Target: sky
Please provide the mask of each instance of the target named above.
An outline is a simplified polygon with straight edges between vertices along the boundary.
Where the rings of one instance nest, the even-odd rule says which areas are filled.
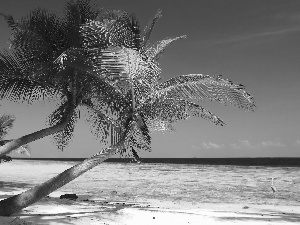
[[[170,132],[164,133],[156,132],[152,134],[152,152],[140,152],[140,156],[149,158],[164,157],[172,158],[199,157],[300,157],[300,87],[300,1],[296,0],[182,0],[150,0],[104,0],[95,2],[99,8],[112,9],[122,9],[135,14],[143,28],[159,8],[163,11],[163,16],[157,24],[151,38],[152,43],[167,37],[187,35],[187,39],[180,40],[169,46],[159,61],[162,72],[163,81],[175,76],[186,74],[220,74],[224,77],[246,86],[246,90],[254,96],[257,108],[254,112],[246,112],[229,105],[225,106],[215,102],[206,101],[199,103],[225,121],[226,126],[222,127],[200,118],[193,118],[175,124],[176,132]],[[48,137],[30,144],[31,150],[31,157],[87,158],[98,152],[104,147],[95,140],[89,130],[89,126],[81,119],[75,129],[73,142],[62,152],[58,150]],[[55,104],[35,104],[31,106],[1,101],[0,113],[10,113],[16,116],[15,127],[6,138],[17,138],[45,127],[46,118],[54,110]],[[30,10],[36,7],[46,8],[61,15],[65,0],[0,0],[0,11],[7,14],[11,14],[16,18],[26,15]],[[0,49],[7,48],[10,31],[4,20],[0,18]]]

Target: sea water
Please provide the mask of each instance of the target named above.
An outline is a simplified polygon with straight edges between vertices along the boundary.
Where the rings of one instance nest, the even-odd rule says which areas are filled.
[[[120,163],[104,162],[58,190],[67,193],[72,193],[89,196],[95,199],[111,201],[145,201],[149,200],[204,203],[226,203],[249,204],[263,204],[300,205],[300,167],[243,166],[225,165],[176,164],[154,163],[144,163],[140,164],[132,163]],[[74,161],[22,160],[13,160],[13,162],[0,163],[0,180],[4,185],[3,189],[8,187],[12,190],[21,191],[42,183],[78,163]],[[274,196],[271,187],[271,178],[274,177],[274,185],[277,190]]]

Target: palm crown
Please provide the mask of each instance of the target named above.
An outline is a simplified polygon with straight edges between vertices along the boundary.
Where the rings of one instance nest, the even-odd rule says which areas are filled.
[[[160,9],[145,29],[143,35],[141,35],[139,26],[134,16],[122,11],[109,11],[107,15],[90,21],[82,26],[81,30],[85,49],[99,72],[97,75],[102,77],[119,91],[126,98],[131,98],[131,104],[132,110],[130,114],[127,108],[120,112],[115,124],[124,124],[124,151],[130,151],[137,157],[136,149],[150,149],[150,137],[149,132],[156,130],[172,130],[172,124],[178,120],[187,119],[190,115],[197,116],[207,119],[218,125],[225,125],[222,120],[202,107],[195,103],[195,101],[207,99],[217,101],[221,103],[229,103],[240,108],[248,110],[253,110],[255,106],[252,96],[245,91],[244,86],[234,83],[219,76],[213,76],[197,74],[184,75],[172,78],[162,83],[159,83],[161,71],[159,67],[158,60],[162,53],[168,45],[177,40],[185,38],[185,36],[170,38],[160,41],[152,45],[148,44],[150,36],[156,22],[161,16]],[[119,141],[121,137],[119,132],[119,138],[115,138],[115,142]]]
[[[60,19],[55,15],[45,10],[39,9],[34,10],[27,16],[16,22],[12,16],[3,15],[13,31],[10,42],[10,49],[0,52],[0,98],[4,98],[16,101],[24,101],[30,103],[37,100],[51,98],[60,99],[60,105],[49,117],[49,124],[52,126],[65,120],[69,121],[65,129],[55,134],[54,139],[59,149],[63,149],[68,143],[72,135],[75,123],[79,116],[79,111],[78,106],[81,105],[87,106],[92,114],[94,111],[91,104],[91,99],[97,100],[98,105],[105,104],[106,109],[106,113],[116,111],[123,106],[113,100],[118,99],[119,93],[107,82],[100,77],[93,71],[94,67],[86,56],[86,52],[83,48],[82,38],[80,35],[80,26],[89,20],[95,19],[99,12],[98,10],[94,10],[87,0],[72,2],[68,2],[65,9],[65,15],[63,19]],[[97,131],[101,141],[107,142],[107,138],[109,134],[105,129],[99,128]],[[108,123],[104,114],[102,114],[102,119],[98,121],[102,127],[109,127],[111,123]],[[96,116],[100,116],[99,111]]]

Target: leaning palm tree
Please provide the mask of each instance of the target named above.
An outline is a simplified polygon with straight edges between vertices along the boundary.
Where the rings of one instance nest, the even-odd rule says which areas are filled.
[[[0,215],[10,215],[28,206],[61,187],[97,165],[116,153],[125,154],[130,154],[138,160],[138,150],[151,150],[151,131],[158,131],[173,130],[173,124],[180,120],[184,120],[192,116],[197,116],[208,120],[218,125],[225,125],[222,120],[196,103],[199,100],[207,99],[230,104],[246,110],[251,110],[255,108],[253,97],[245,91],[244,86],[236,84],[219,76],[213,76],[197,74],[183,75],[172,78],[162,83],[159,82],[161,71],[158,66],[158,59],[167,46],[174,41],[185,37],[170,38],[159,42],[153,45],[148,44],[149,37],[156,22],[161,15],[160,10],[146,27],[143,35],[141,35],[139,25],[134,17],[122,11],[113,11],[88,22],[81,27],[82,35],[87,58],[93,67],[93,74],[102,79],[121,95],[113,99],[114,104],[119,106],[118,111],[114,112],[104,107],[107,103],[99,101],[99,97],[95,96],[81,101],[92,110],[92,114],[89,118],[96,135],[104,120],[111,125],[105,128],[107,132],[111,127],[114,130],[110,133],[111,141],[111,146],[107,148],[40,185],[20,194],[4,200],[0,202]]]
[[[88,0],[68,1],[65,8],[65,16],[61,19],[54,14],[42,9],[33,10],[28,16],[23,17],[20,21],[16,21],[12,16],[7,15],[3,15],[6,20],[13,31],[10,42],[10,49],[0,52],[0,99],[7,99],[13,101],[31,103],[36,101],[53,99],[58,102],[57,109],[48,117],[49,127],[10,141],[0,147],[0,156],[7,154],[17,148],[31,142],[52,134],[59,149],[63,149],[71,140],[75,124],[79,117],[79,106],[85,106],[93,113],[93,109],[90,104],[92,97],[98,104],[105,104],[106,111],[117,111],[122,105],[113,102],[114,99],[119,98],[120,94],[113,86],[97,75],[96,67],[87,56],[80,33],[81,25],[97,17],[99,10],[95,10]],[[106,143],[109,132],[102,130],[102,133],[98,136],[101,140]],[[105,119],[102,119],[102,126],[110,126]],[[98,134],[102,129],[98,129]]]

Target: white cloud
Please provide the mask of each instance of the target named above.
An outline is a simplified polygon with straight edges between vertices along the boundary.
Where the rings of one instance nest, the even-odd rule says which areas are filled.
[[[286,147],[286,145],[278,141],[264,141],[260,143],[263,145],[261,146],[268,147]]]
[[[259,143],[255,144],[252,144],[250,141],[246,140],[240,140],[236,143],[231,143],[230,146],[231,148],[236,149],[259,149],[273,147],[285,147],[287,146],[279,141],[263,141]],[[298,142],[299,146],[300,146],[300,141]]]
[[[281,28],[283,29],[272,30],[260,32],[245,34],[237,35],[228,37],[218,41],[215,41],[214,44],[221,44],[241,42],[255,39],[262,38],[266,38],[271,36],[275,36],[289,34],[297,32],[299,32],[300,30],[299,26],[294,26],[296,27]]]
[[[201,146],[206,149],[218,149],[222,148],[222,146],[212,142],[207,142],[209,143],[202,142]]]
[[[247,140],[242,140],[240,141],[239,141],[242,146],[248,148],[255,148],[258,147],[252,144]]]
[[[234,149],[242,149],[244,148],[253,149],[258,147],[250,143],[250,141],[246,140],[239,140],[238,143],[233,143],[229,145]]]
[[[241,149],[242,148],[241,145],[234,143],[232,143],[230,144],[231,148],[236,149]]]
[[[300,140],[296,140],[295,146],[300,146]]]

